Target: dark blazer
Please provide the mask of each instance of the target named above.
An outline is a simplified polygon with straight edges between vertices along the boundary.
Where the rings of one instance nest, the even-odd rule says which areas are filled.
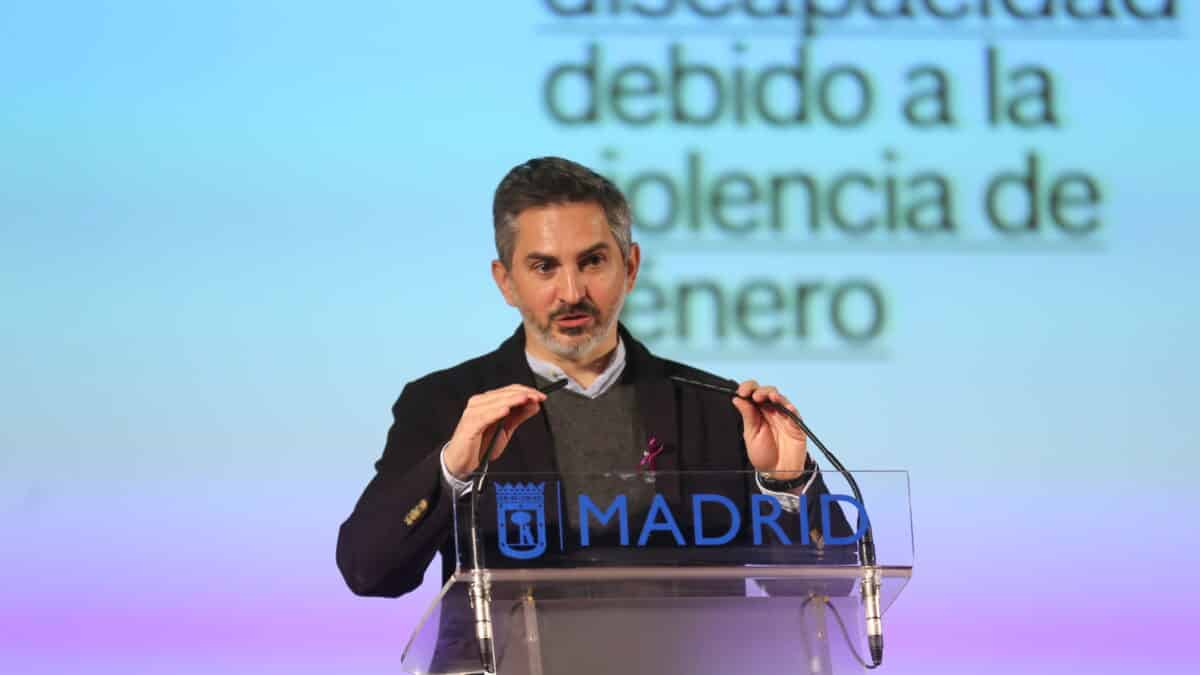
[[[339,531],[336,556],[339,569],[351,590],[358,595],[397,597],[418,587],[435,553],[441,550],[443,582],[455,569],[452,516],[454,496],[441,478],[440,449],[450,439],[470,396],[516,383],[534,386],[534,377],[526,361],[524,329],[520,327],[495,351],[406,384],[392,410],[394,418],[382,456],[375,464],[376,473]],[[622,376],[633,382],[643,428],[655,434],[665,445],[655,467],[662,472],[694,470],[750,470],[743,442],[741,417],[726,396],[677,386],[667,376],[678,375],[736,386],[734,382],[653,355],[619,325],[626,350],[626,369]],[[503,455],[491,465],[495,473],[558,473],[548,418],[541,412],[518,427]],[[665,494],[680,490],[669,476],[656,487]],[[824,492],[824,483],[813,487]]]

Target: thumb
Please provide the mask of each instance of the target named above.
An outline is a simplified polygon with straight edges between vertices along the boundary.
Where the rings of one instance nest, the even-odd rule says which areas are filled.
[[[532,400],[527,402],[515,408],[497,424],[497,441],[492,453],[492,460],[498,459],[512,437],[517,427],[540,411],[540,405]]]
[[[764,422],[762,414],[756,405],[739,397],[734,397],[732,400],[734,407],[738,410],[742,417],[744,429],[747,434],[755,433]]]
[[[513,409],[503,421],[503,426],[510,436],[515,429],[540,411],[540,405],[534,401],[528,401],[523,404]]]
[[[507,445],[511,435],[508,429],[504,425],[502,421],[496,425],[494,432],[495,442],[491,449],[491,460],[497,460]]]

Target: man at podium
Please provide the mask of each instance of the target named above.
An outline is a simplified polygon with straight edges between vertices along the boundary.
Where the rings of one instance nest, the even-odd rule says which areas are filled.
[[[494,193],[493,216],[497,257],[491,264],[492,279],[506,302],[521,312],[521,326],[494,351],[407,383],[392,409],[394,420],[375,474],[338,534],[337,563],[350,590],[361,595],[396,597],[417,587],[436,552],[442,551],[443,580],[454,570],[453,502],[472,488],[467,477],[479,467],[481,452],[492,445],[492,472],[581,474],[611,471],[756,470],[753,489],[774,496],[785,510],[797,510],[801,494],[820,495],[826,489],[807,451],[805,434],[771,404],[797,410],[778,389],[750,380],[738,384],[652,354],[617,321],[625,299],[637,282],[641,254],[631,237],[631,215],[627,201],[613,183],[582,165],[559,157],[531,159],[508,172]],[[672,375],[736,387],[737,397],[683,387],[671,380]],[[566,389],[547,396],[538,388],[566,378]],[[632,512],[651,498],[646,494],[630,496]],[[810,511],[818,500],[807,499]],[[574,485],[576,493],[590,486]]]

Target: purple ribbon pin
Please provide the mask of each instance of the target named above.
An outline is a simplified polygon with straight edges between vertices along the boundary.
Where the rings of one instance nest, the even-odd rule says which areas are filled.
[[[656,459],[664,450],[664,446],[656,436],[650,435],[647,449],[643,451],[639,466],[642,470],[652,471],[656,471]]]

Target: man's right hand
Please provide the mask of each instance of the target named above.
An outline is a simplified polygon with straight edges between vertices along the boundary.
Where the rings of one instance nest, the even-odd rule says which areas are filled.
[[[457,479],[466,480],[479,466],[483,449],[491,442],[493,436],[498,434],[491,455],[493,461],[500,457],[518,426],[539,412],[541,404],[547,396],[534,388],[524,385],[514,384],[505,387],[481,393],[470,398],[450,441],[444,448],[444,460],[447,470]]]

